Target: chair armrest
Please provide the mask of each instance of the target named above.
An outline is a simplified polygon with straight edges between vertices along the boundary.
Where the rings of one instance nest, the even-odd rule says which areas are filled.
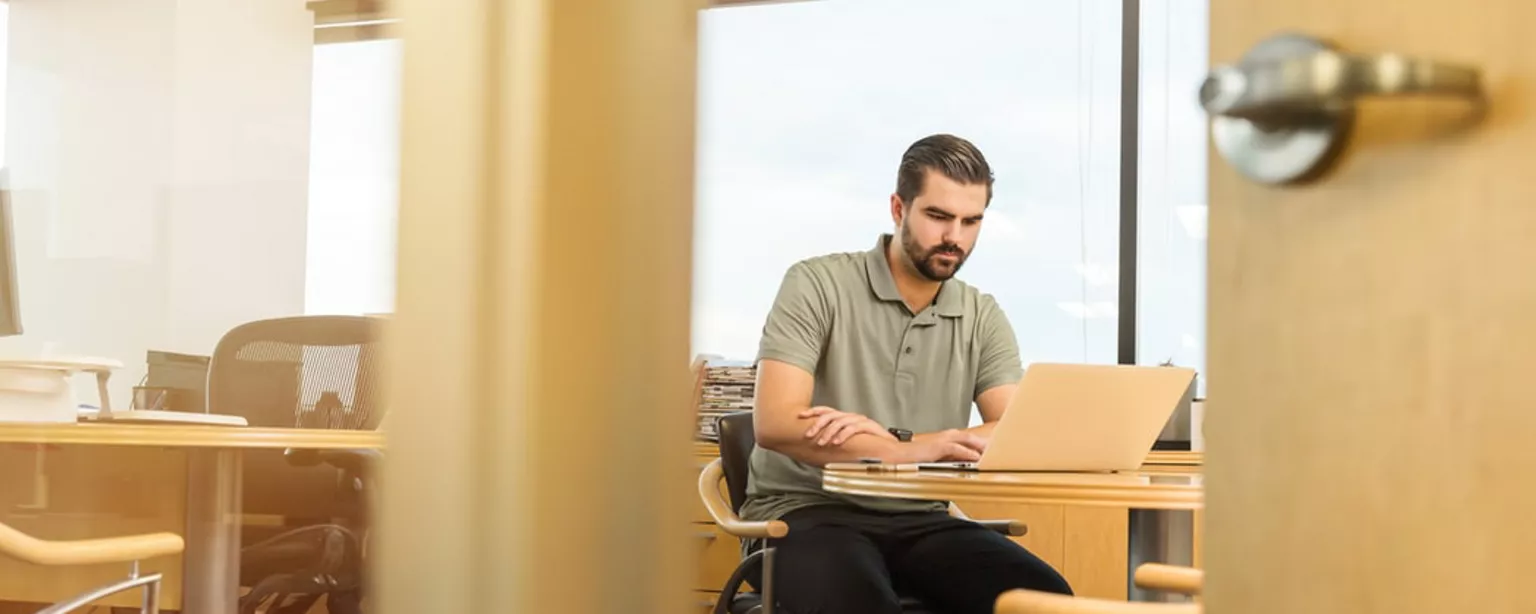
[[[108,538],[61,541],[42,540],[23,533],[0,522],[0,554],[38,565],[85,565],[105,563],[124,563],[182,552],[184,545],[183,537],[169,533],[158,533]]]
[[[998,533],[1009,536],[1022,537],[1028,533],[1028,528],[1025,523],[1015,520],[978,520],[972,519],[964,513],[958,505],[951,503],[948,509],[951,515],[959,519],[969,520]]]
[[[1146,563],[1137,567],[1133,575],[1133,581],[1136,586],[1144,589],[1162,591],[1194,596],[1201,594],[1203,586],[1203,571],[1194,568],[1154,563]]]
[[[995,614],[1202,614],[1202,605],[1197,603],[1164,603],[1132,602],[1071,596],[1021,589],[1014,589],[1001,594],[995,603]]]
[[[719,459],[714,459],[701,471],[698,483],[699,495],[707,511],[718,526],[727,533],[739,538],[781,538],[788,534],[788,525],[782,521],[745,521],[734,512],[721,495],[719,491],[720,483],[724,476],[723,468]]]
[[[1027,535],[1028,531],[1027,525],[1019,521],[1013,520],[974,520],[972,521],[998,533],[1009,536],[1020,537]]]

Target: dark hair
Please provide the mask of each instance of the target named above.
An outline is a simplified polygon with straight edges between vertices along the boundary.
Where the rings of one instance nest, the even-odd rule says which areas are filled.
[[[962,138],[947,134],[936,134],[921,139],[912,144],[903,155],[898,172],[896,192],[904,206],[910,207],[916,196],[922,192],[926,171],[935,170],[952,180],[967,185],[985,184],[987,188],[987,202],[990,203],[994,178],[989,165],[980,150],[970,142]]]

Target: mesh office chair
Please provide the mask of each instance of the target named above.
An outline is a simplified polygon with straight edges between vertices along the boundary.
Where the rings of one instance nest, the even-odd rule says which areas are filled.
[[[282,516],[285,526],[273,528],[244,527],[241,582],[253,589],[241,599],[240,612],[304,612],[324,596],[331,614],[360,612],[366,510],[364,487],[378,453],[373,451],[254,450],[245,453],[243,481],[244,513]],[[209,411],[245,417],[251,426],[366,430],[376,428],[382,418],[380,370],[382,366],[381,323],[375,318],[344,316],[305,316],[256,321],[234,328],[221,339],[210,361],[208,392]]]
[[[706,509],[722,530],[741,539],[757,540],[758,545],[747,554],[727,581],[715,606],[714,614],[772,614],[774,609],[773,582],[774,549],[770,542],[765,546],[760,543],[764,539],[780,538],[788,534],[788,525],[780,521],[754,522],[741,520],[738,513],[746,499],[750,457],[755,445],[755,435],[752,412],[739,412],[719,417],[717,421],[720,457],[706,466],[700,476],[699,490]],[[974,521],[1004,535],[1023,536],[1027,530],[1023,524],[1015,521]],[[902,605],[904,614],[924,614],[929,612],[918,599],[902,595]],[[761,574],[761,592],[741,591],[749,576]],[[722,500],[718,489],[722,477],[727,487],[729,502]],[[951,512],[964,517],[952,505]]]

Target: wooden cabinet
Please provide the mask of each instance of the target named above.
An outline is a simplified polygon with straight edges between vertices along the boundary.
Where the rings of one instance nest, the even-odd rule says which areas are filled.
[[[698,612],[709,612],[724,584],[739,563],[741,556],[740,541],[722,530],[715,524],[701,502],[695,496],[690,519],[693,530],[691,537],[694,547],[696,573],[693,588],[700,604]],[[718,449],[712,444],[696,443],[694,452],[695,464],[700,469],[718,457]]]

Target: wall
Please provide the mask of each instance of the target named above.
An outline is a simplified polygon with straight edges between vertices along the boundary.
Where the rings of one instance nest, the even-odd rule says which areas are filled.
[[[121,359],[128,367],[114,378],[114,400],[121,405],[144,371],[144,353],[148,348],[207,354],[226,330],[247,320],[300,313],[303,307],[312,20],[302,0],[137,0],[13,0],[10,4],[5,148],[10,165],[18,230],[18,264],[26,335],[0,341],[3,355],[93,355]],[[95,401],[88,382],[80,381],[82,402]]]

